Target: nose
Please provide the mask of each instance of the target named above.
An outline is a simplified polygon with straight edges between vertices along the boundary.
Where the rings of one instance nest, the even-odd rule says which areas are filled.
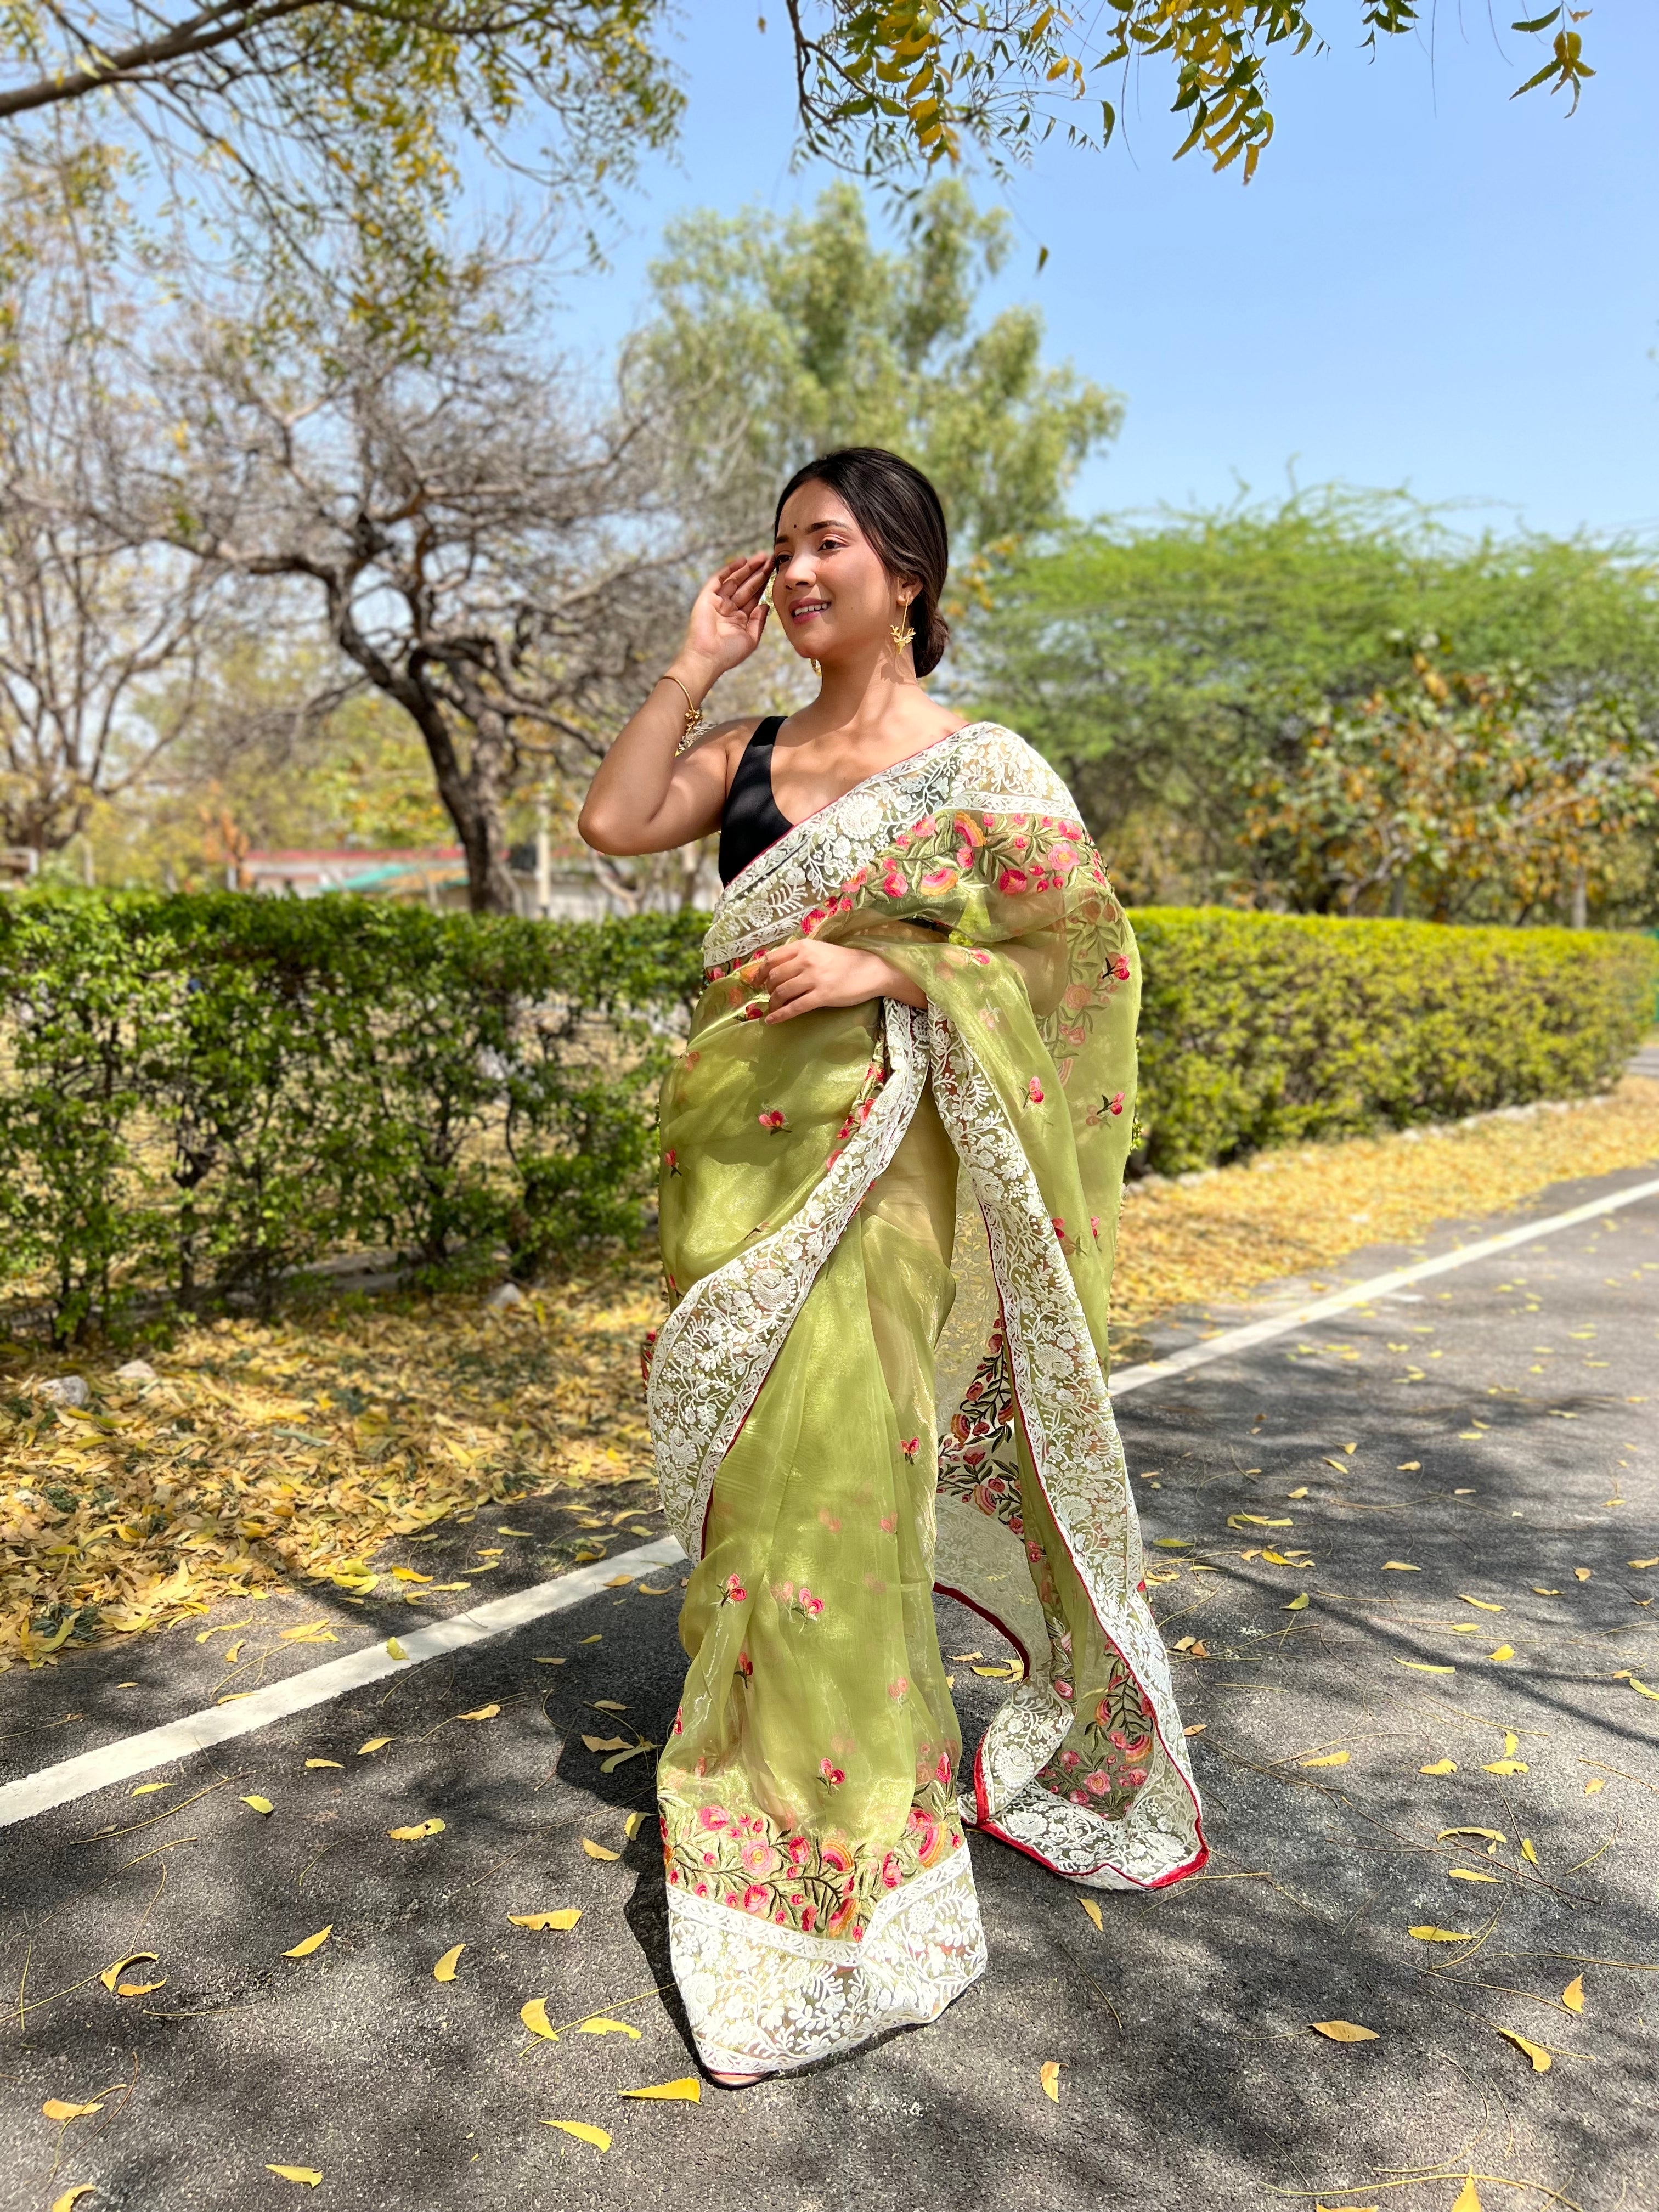
[[[815,566],[809,550],[804,549],[788,556],[781,562],[778,572],[778,580],[791,588],[798,589],[812,582],[815,576]]]

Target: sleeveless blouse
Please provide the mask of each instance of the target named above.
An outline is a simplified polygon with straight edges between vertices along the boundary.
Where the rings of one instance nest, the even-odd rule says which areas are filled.
[[[794,826],[778,807],[773,792],[771,772],[774,743],[785,717],[780,715],[765,718],[757,726],[738,762],[722,811],[717,866],[722,885],[729,884],[738,872]]]

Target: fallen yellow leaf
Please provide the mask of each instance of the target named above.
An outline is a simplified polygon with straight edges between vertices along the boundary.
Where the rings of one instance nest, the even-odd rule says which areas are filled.
[[[44,2116],[56,2122],[66,2123],[77,2118],[95,2114],[103,2109],[101,2101],[85,2103],[73,2103],[56,2098],[49,2098],[42,2104],[41,2110]]]
[[[550,1929],[568,1930],[574,1927],[581,1917],[581,1908],[562,1908],[556,1910],[507,1917],[511,1923],[537,1931]]]
[[[1656,1690],[1632,1675],[1627,1678],[1631,1687],[1647,1698],[1659,1700],[1659,1690]]]
[[[626,2098],[699,2103],[701,2100],[701,2082],[698,2076],[682,2077],[667,2082],[620,2091],[619,2094]]]
[[[1455,1826],[1439,1832],[1436,1840],[1445,1840],[1456,1836],[1477,1836],[1488,1842],[1503,1843],[1508,1841],[1504,1832],[1478,1826]]]
[[[1562,1594],[1559,1588],[1547,1588],[1543,1586],[1531,1586],[1534,1594],[1540,1595],[1552,1595]]]
[[[1304,1486],[1299,1487],[1286,1494],[1287,1500],[1297,1500],[1305,1498],[1310,1494],[1307,1486]]]
[[[1530,1838],[1522,1837],[1520,1846],[1522,1856],[1530,1863],[1536,1866],[1540,1863],[1537,1853]]]
[[[1452,2212],[1483,2212],[1483,2208],[1471,2174],[1468,2179],[1452,2209]]]
[[[391,1571],[397,1580],[416,1583],[429,1583],[434,1577],[406,1566],[396,1566]]]
[[[1423,1775],[1441,1776],[1452,1774],[1457,1771],[1455,1763],[1449,1759],[1443,1759],[1437,1762],[1422,1766],[1419,1770]]]
[[[1500,1612],[1504,1608],[1499,1604],[1482,1600],[1461,1592],[1459,1595],[1462,1601],[1480,1609],[1494,1613]]]
[[[1297,1610],[1305,1609],[1310,1602],[1309,1594],[1302,1593],[1292,1598],[1280,1609],[1288,1610]]]
[[[604,1587],[613,1589],[632,1586],[633,1578],[630,1575],[624,1573],[609,1578]]]
[[[155,1963],[159,1955],[149,1952],[141,1951],[125,1955],[101,1972],[98,1978],[107,1990],[113,1993],[117,1981],[130,1966],[140,1963]]]
[[[418,1840],[445,1831],[446,1824],[441,1818],[430,1818],[419,1823],[394,1828],[387,1832],[392,1838],[397,1840]]]
[[[329,1769],[340,1769],[343,1762],[324,1758],[313,1758],[307,1759],[305,1763],[307,1768],[311,1770]]]
[[[96,2185],[92,2184],[74,2185],[54,2200],[50,2212],[73,2212],[77,2201],[84,2196],[95,2193]]]
[[[389,1745],[395,1739],[390,1735],[370,1738],[359,1747],[357,1756],[369,1755]]]
[[[331,1936],[333,1923],[330,1923],[282,1954],[291,1958],[301,1959],[313,1954],[325,1944]]]
[[[1417,1462],[1398,1463],[1397,1471],[1410,1472],[1420,1471],[1421,1463]]]
[[[462,1713],[458,1717],[466,1721],[481,1722],[489,1720],[498,1716],[502,1709],[498,1703],[491,1703],[479,1708]]]
[[[453,1946],[441,1957],[433,1968],[433,1978],[441,1983],[453,1983],[456,1978],[457,1966],[462,1952],[466,1947],[465,1942]]]
[[[542,2124],[562,2130],[579,2140],[590,2144],[599,2152],[606,2152],[611,2148],[611,2136],[603,2129],[586,2123],[561,2119],[545,2121]]]
[[[115,1995],[123,1997],[133,1997],[152,1993],[166,1985],[167,1978],[164,1977],[155,1981],[144,1983],[120,1983],[116,1985]]]
[[[613,1699],[599,1698],[592,1701],[594,1709],[611,1712],[625,1712],[628,1709],[627,1705]]]
[[[603,2035],[613,2033],[622,2033],[631,2039],[641,2039],[641,2031],[635,2027],[603,2015],[596,2015],[579,2022],[580,2032],[594,2035]]]
[[[1297,1762],[1303,1768],[1338,1766],[1348,1763],[1351,1755],[1347,1749],[1316,1757],[1304,1758]]]
[[[1228,1516],[1228,1525],[1234,1527],[1247,1525],[1271,1528],[1288,1528],[1294,1525],[1292,1519],[1287,1517],[1275,1519],[1249,1513],[1241,1512]]]
[[[388,1656],[395,1661],[405,1661],[409,1656],[395,1636],[388,1639],[385,1647]]]
[[[1490,1661],[1500,1662],[1513,1659],[1516,1655],[1512,1647],[1507,1644],[1502,1644],[1488,1655]]]
[[[595,1633],[578,1640],[582,1645],[596,1644],[603,1639],[602,1633]]]
[[[273,1813],[275,1808],[272,1801],[257,1793],[241,1797],[240,1801],[260,1815],[268,1815]]]
[[[498,1525],[496,1533],[517,1538],[524,1538],[532,1536],[533,1532]]]
[[[266,2168],[278,2177],[295,2183],[312,2187],[320,2185],[324,2177],[320,2171],[307,2167],[268,2163]]]
[[[630,1840],[637,1836],[648,1816],[644,1811],[638,1810],[629,1813],[624,1822],[624,1836]]]
[[[628,1748],[628,1740],[618,1736],[602,1738],[585,1732],[581,1737],[581,1741],[587,1749],[595,1753],[617,1751]]]
[[[1638,1571],[1644,1571],[1659,1565],[1659,1557],[1643,1559],[1632,1559],[1626,1563],[1632,1569]]]
[[[1485,1764],[1482,1771],[1504,1777],[1529,1771],[1528,1763],[1512,1759],[1504,1759]]]
[[[1499,2027],[1496,2032],[1528,2058],[1534,2072],[1541,2073],[1549,2070],[1553,2062],[1549,2051],[1516,2032]]]
[[[1411,1926],[1408,1932],[1413,1937],[1423,1942],[1464,1942],[1473,1939],[1462,1932],[1448,1930],[1431,1924]]]
[[[533,2034],[548,2040],[557,2040],[557,2034],[548,2020],[544,1999],[536,1998],[527,2002],[520,2009],[520,2019],[526,2028]]]
[[[1584,1995],[1582,1975],[1575,1978],[1562,1992],[1561,2002],[1567,2008],[1574,2013],[1582,2014],[1584,2010]]]
[[[314,1644],[339,1641],[337,1637],[322,1620],[279,1632],[280,1639],[296,1643]]]
[[[1059,2080],[1060,2069],[1060,2063],[1050,2060],[1042,2063],[1040,2068],[1040,2081],[1043,2094],[1053,2102],[1057,2105],[1059,2101]]]
[[[1093,1898],[1079,1898],[1079,1904],[1097,1932],[1103,1932],[1103,1923],[1101,1905]]]
[[[1575,1578],[1581,1583],[1586,1582],[1592,1577],[1593,1570],[1583,1567],[1576,1567],[1574,1571]]]
[[[1454,1867],[1447,1869],[1449,1877],[1479,1881],[1498,1881],[1502,1878],[1492,1872]]]
[[[1585,1784],[1583,1795],[1595,1794],[1604,1790],[1607,1785],[1604,1778],[1595,1777]]]
[[[1413,1662],[1396,1658],[1395,1662],[1413,1671],[1423,1671],[1440,1674],[1454,1674],[1456,1670],[1453,1665]]]
[[[1312,2029],[1331,2040],[1344,2043],[1355,2043],[1379,2039],[1376,2032],[1341,2019],[1310,2023]]]
[[[151,1794],[164,1790],[174,1786],[172,1782],[151,1782],[135,1786],[130,1794],[135,1796]]]
[[[1413,1564],[1395,1560],[1390,1560],[1383,1563],[1383,1571],[1420,1571],[1419,1568]]]
[[[621,1854],[584,1837],[582,1840],[582,1849],[590,1858],[603,1863],[614,1863],[619,1860]]]

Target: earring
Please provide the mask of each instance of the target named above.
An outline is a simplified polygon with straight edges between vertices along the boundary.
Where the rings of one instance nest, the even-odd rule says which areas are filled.
[[[810,665],[816,678],[821,678],[822,675],[821,664],[815,659],[810,661]]]
[[[915,636],[915,631],[908,622],[908,605],[902,611],[902,625],[894,624],[890,626],[890,634],[892,638],[896,659],[900,656]]]

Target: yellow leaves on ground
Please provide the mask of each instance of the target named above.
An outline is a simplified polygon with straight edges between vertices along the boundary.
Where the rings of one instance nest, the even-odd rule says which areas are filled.
[[[1586,1583],[1592,1578],[1593,1570],[1580,1566],[1573,1570],[1575,1579],[1581,1583]]]
[[[464,1942],[454,1945],[438,1960],[432,1970],[433,1978],[439,1983],[453,1983],[456,1978],[458,1962],[466,1946]]]
[[[1447,1869],[1448,1878],[1474,1881],[1489,1882],[1500,1881],[1501,1877],[1493,1872],[1456,1867]]]
[[[604,1586],[609,1589],[632,1586],[633,1578],[630,1575],[624,1573],[609,1578]]]
[[[268,2163],[266,2169],[279,2178],[313,2188],[320,2185],[324,2177],[320,2171],[307,2167]]]
[[[421,1840],[445,1831],[446,1824],[441,1818],[429,1818],[421,1822],[390,1829],[387,1832],[392,1839],[404,1841]]]
[[[1455,1674],[1456,1670],[1453,1665],[1416,1662],[1396,1658],[1395,1663],[1413,1671],[1421,1671],[1431,1674],[1450,1675]]]
[[[1659,1689],[1656,1689],[1632,1675],[1627,1678],[1631,1688],[1647,1698],[1659,1700]]]
[[[1504,1608],[1499,1604],[1482,1600],[1463,1593],[1459,1593],[1462,1601],[1484,1611],[1494,1613],[1501,1612]]]
[[[312,1644],[338,1642],[338,1637],[322,1620],[279,1632],[280,1640]]]
[[[1568,2010],[1580,2014],[1583,2013],[1585,2001],[1582,1975],[1574,1978],[1563,1991],[1560,2002]]]
[[[701,2080],[696,2076],[687,2076],[662,2083],[620,2091],[620,2096],[632,2099],[701,2103]]]
[[[1042,2092],[1054,2105],[1059,2103],[1059,2082],[1060,2066],[1059,2062],[1050,2060],[1042,2063],[1039,2070],[1039,2078]]]
[[[491,1703],[479,1708],[459,1714],[457,1717],[470,1722],[485,1722],[499,1716],[502,1707],[498,1703]]]
[[[434,1578],[431,1575],[423,1573],[404,1565],[392,1567],[392,1572],[395,1579],[415,1583],[430,1583]]]
[[[1248,1525],[1267,1528],[1290,1528],[1294,1525],[1292,1518],[1273,1519],[1254,1514],[1240,1512],[1227,1516],[1227,1526],[1234,1528],[1242,1528]]]
[[[1514,2031],[1499,2027],[1496,2032],[1528,2058],[1534,2072],[1542,2073],[1549,2070],[1553,2062],[1548,2051]]]
[[[299,1959],[308,1957],[319,1950],[329,1939],[331,1934],[333,1923],[330,1923],[316,1933],[306,1938],[282,1955],[287,1957]]]
[[[578,2022],[580,2032],[593,2035],[619,2033],[633,2040],[641,2039],[641,2031],[637,2027],[605,2015],[595,2015]]]
[[[53,2201],[50,2212],[74,2212],[74,2209],[81,2197],[96,2193],[96,2185],[89,2183],[73,2185]]]
[[[1502,1844],[1508,1839],[1503,1832],[1480,1826],[1455,1826],[1438,1832],[1436,1841],[1443,1841],[1454,1837],[1472,1835],[1480,1837],[1482,1840]]]
[[[1308,1593],[1300,1593],[1289,1601],[1281,1609],[1291,1611],[1299,1611],[1306,1608],[1310,1603],[1310,1596]]]
[[[395,1636],[387,1639],[385,1648],[388,1656],[395,1661],[401,1662],[406,1661],[409,1655]]]
[[[1335,2043],[1353,2044],[1379,2039],[1376,2032],[1342,2019],[1310,2023],[1311,2029]]]
[[[129,1794],[135,1796],[143,1795],[152,1794],[167,1790],[175,1785],[170,1781],[148,1783],[136,1785]]]
[[[268,1816],[275,1812],[274,1803],[269,1798],[258,1794],[250,1794],[240,1798],[240,1802],[262,1816]]]
[[[50,2098],[42,2102],[41,2110],[44,2116],[55,2122],[65,2124],[78,2118],[96,2114],[103,2109],[101,2101],[76,2103],[55,2098]]]
[[[1458,1931],[1449,1930],[1432,1924],[1412,1925],[1407,1933],[1419,1941],[1431,1942],[1464,1942],[1473,1940],[1470,1936]]]
[[[343,1765],[341,1761],[325,1758],[310,1758],[304,1762],[307,1770],[340,1769]]]
[[[629,1710],[626,1705],[614,1699],[605,1698],[599,1698],[592,1701],[593,1709],[600,1711],[617,1713],[622,1713]]]
[[[113,1994],[118,1980],[130,1966],[141,1963],[155,1963],[159,1954],[147,1951],[137,1951],[125,1955],[101,1972],[98,1978],[106,1990]]]
[[[559,2130],[602,2152],[607,2152],[611,2146],[611,2137],[606,2130],[587,2123],[562,2119],[544,2120],[543,2124]]]
[[[596,1632],[578,1640],[582,1645],[594,1644],[603,1640],[602,1633]]]
[[[1436,1762],[1420,1766],[1419,1771],[1424,1775],[1440,1777],[1457,1772],[1455,1763],[1449,1759],[1443,1759]]]
[[[584,1836],[581,1841],[583,1852],[591,1859],[603,1863],[615,1863],[620,1859],[621,1854]]]
[[[514,1538],[527,1538],[533,1536],[533,1532],[498,1524],[496,1533]]]
[[[1502,1644],[1487,1655],[1490,1661],[1498,1662],[1512,1660],[1516,1656],[1512,1647],[1507,1644]]]
[[[1452,2212],[1483,2212],[1483,2207],[1474,2185],[1473,2176],[1469,2175],[1452,2209]]]
[[[523,2025],[531,2033],[547,2040],[557,2040],[557,2034],[548,2020],[544,1999],[536,1998],[529,2001],[521,2008],[520,2015]]]
[[[384,1748],[395,1740],[392,1736],[380,1736],[371,1738],[360,1746],[356,1755],[360,1757],[372,1754]]]
[[[1399,1560],[1391,1560],[1382,1563],[1382,1571],[1410,1571],[1413,1572],[1421,1571],[1420,1568],[1414,1565]]]
[[[586,1748],[593,1753],[611,1752],[628,1748],[628,1740],[620,1736],[603,1737],[584,1733],[580,1739]]]
[[[1540,1863],[1537,1852],[1530,1838],[1524,1836],[1521,1841],[1520,1848],[1522,1857],[1534,1866],[1538,1866]]]
[[[1079,1899],[1081,1907],[1098,1933],[1103,1931],[1103,1923],[1101,1905],[1094,1899],[1085,1897]]]
[[[1484,1765],[1482,1771],[1503,1777],[1511,1777],[1516,1774],[1528,1772],[1529,1767],[1527,1762],[1510,1758],[1505,1758]]]
[[[562,1908],[554,1910],[519,1915],[509,1914],[507,1917],[512,1924],[538,1932],[550,1929],[566,1930],[574,1929],[582,1916],[582,1908]]]
[[[1298,1765],[1304,1768],[1334,1767],[1348,1764],[1351,1753],[1346,1749],[1338,1752],[1302,1759],[1297,1761]]]
[[[1583,1795],[1598,1794],[1607,1787],[1606,1778],[1595,1776],[1585,1784]]]
[[[638,1835],[649,1815],[644,1810],[634,1810],[625,1817],[623,1832],[626,1838],[631,1840]]]

